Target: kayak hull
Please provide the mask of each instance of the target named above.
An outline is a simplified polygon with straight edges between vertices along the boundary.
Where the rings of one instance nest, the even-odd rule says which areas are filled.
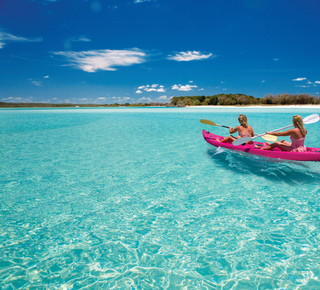
[[[210,144],[216,147],[221,147],[237,151],[239,151],[271,158],[300,161],[320,161],[320,148],[316,148],[308,147],[306,152],[288,152],[282,151],[276,147],[274,150],[266,150],[256,149],[253,145],[267,145],[264,143],[258,142],[254,142],[251,144],[247,144],[235,146],[231,143],[223,143],[216,140],[217,138],[221,140],[225,137],[208,132],[210,131],[203,130],[202,132],[205,140]]]

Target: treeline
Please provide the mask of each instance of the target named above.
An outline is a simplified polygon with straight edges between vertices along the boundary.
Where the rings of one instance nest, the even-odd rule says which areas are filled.
[[[193,96],[177,97],[173,97],[171,100],[170,105],[173,106],[183,107],[188,106],[215,105],[252,105],[260,103],[260,99],[250,96],[242,94],[217,94],[219,95],[205,96]]]
[[[295,94],[289,95],[291,94],[283,93],[285,94],[275,95],[268,95],[261,99],[261,104],[265,104],[284,105],[292,105],[311,104],[319,104],[319,97],[317,96],[311,96],[308,94]]]
[[[319,96],[311,96],[308,94],[292,94],[283,93],[285,94],[273,95],[268,95],[263,98],[255,98],[255,97],[242,94],[221,94],[209,96],[189,96],[173,97],[169,105],[172,106],[183,107],[187,106],[216,105],[276,105],[293,105],[320,104]]]

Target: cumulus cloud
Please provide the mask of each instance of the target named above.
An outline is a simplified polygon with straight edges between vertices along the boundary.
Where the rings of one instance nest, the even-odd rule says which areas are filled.
[[[4,32],[0,30],[0,49],[4,47],[8,42],[41,42],[42,40],[42,38],[28,38],[17,36],[15,36],[11,34]]]
[[[196,85],[180,85],[182,84],[176,85],[176,84],[172,86],[172,90],[185,91],[190,91],[194,88],[198,88],[197,87]]]
[[[320,84],[320,81],[315,81],[315,84]]]
[[[300,78],[293,79],[293,81],[302,81],[307,79],[304,77]]]
[[[167,96],[165,95],[161,96],[157,99],[160,100],[167,100]]]
[[[138,102],[142,102],[147,103],[145,102],[150,102],[153,100],[151,98],[147,97],[143,97],[139,99],[138,98]]]
[[[143,92],[141,91],[152,92],[165,92],[164,86],[162,85],[157,84],[153,84],[151,85],[139,86],[137,91],[135,92],[141,94]]]
[[[185,52],[181,52],[177,53],[174,55],[170,55],[169,54],[168,59],[178,61],[187,61],[200,60],[207,59],[213,56],[213,54],[211,53],[206,54],[198,51],[189,51]]]
[[[136,50],[101,50],[83,51],[77,52],[73,51],[59,52],[54,52],[53,54],[65,57],[69,61],[69,65],[75,68],[88,72],[95,72],[99,70],[114,71],[117,69],[114,67],[125,66],[130,66],[135,64],[139,64],[145,62],[146,54],[140,50],[134,49]]]
[[[15,103],[29,103],[34,102],[36,101],[32,98],[34,97],[24,97],[26,98],[20,97],[6,97],[8,98],[3,98],[0,100],[4,102]]]
[[[113,97],[110,99],[118,103],[125,102],[129,101],[131,98],[132,97]]]

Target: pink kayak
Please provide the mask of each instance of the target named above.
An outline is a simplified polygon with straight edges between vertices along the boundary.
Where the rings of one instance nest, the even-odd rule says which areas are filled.
[[[253,142],[253,144],[247,144],[235,146],[231,143],[222,143],[216,140],[218,137],[220,141],[225,137],[216,135],[207,131],[203,130],[203,136],[206,141],[210,144],[216,147],[221,147],[233,150],[245,152],[266,157],[273,158],[289,160],[304,161],[320,161],[320,148],[315,148],[307,147],[307,152],[288,152],[282,151],[276,147],[274,150],[264,150],[256,149],[253,145],[263,146],[267,144],[259,142]]]

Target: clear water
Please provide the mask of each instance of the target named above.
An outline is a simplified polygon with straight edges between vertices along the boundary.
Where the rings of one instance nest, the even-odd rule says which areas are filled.
[[[320,113],[320,109],[280,108],[269,109],[249,108],[185,108],[77,109],[46,109],[0,110],[0,289],[257,289],[320,289],[320,209],[319,205],[320,185],[320,162],[286,162],[217,149],[205,142],[202,136],[202,128],[223,135],[227,135],[227,129],[200,124],[200,119],[208,119],[224,125],[236,126],[238,113],[245,113],[255,131],[260,133],[291,124],[293,113],[305,117],[314,113]],[[320,147],[318,135],[320,122],[308,126],[307,146]]]

